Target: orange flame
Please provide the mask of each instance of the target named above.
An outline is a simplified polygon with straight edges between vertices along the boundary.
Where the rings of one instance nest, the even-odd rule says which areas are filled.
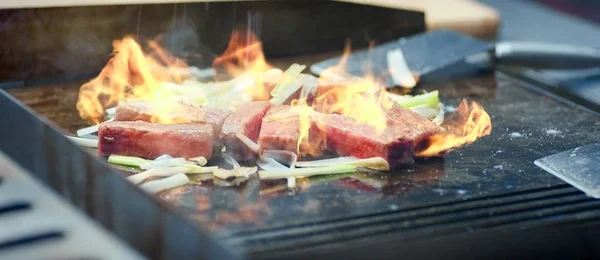
[[[351,53],[351,46],[350,41],[347,41],[344,47],[343,53],[338,64],[337,64],[326,69],[320,74],[320,78],[326,80],[340,80],[352,78],[352,76],[347,71],[347,64],[349,56]]]
[[[129,35],[120,40],[113,41],[113,56],[98,76],[82,86],[78,97],[77,108],[81,117],[96,124],[100,123],[104,117],[105,108],[116,105],[119,101],[127,99],[163,100],[169,92],[158,87],[159,83],[168,81],[179,83],[187,77],[187,63],[171,56],[154,41],[150,41],[148,45],[151,51],[149,55],[145,55],[140,45]]]
[[[470,103],[465,100],[463,100],[452,115],[447,119],[443,125],[447,130],[434,135],[420,145],[416,152],[417,156],[425,157],[438,156],[449,150],[469,144],[481,137],[491,134],[492,126],[490,117],[480,104],[472,101]]]
[[[234,31],[231,37],[227,49],[218,57],[213,62],[213,68],[219,72],[224,71],[230,76],[236,77],[245,74],[250,74],[255,80],[254,85],[251,89],[254,100],[268,100],[270,96],[269,92],[275,83],[269,84],[274,79],[265,78],[265,72],[275,67],[267,63],[262,47],[262,43],[255,34],[249,31]]]
[[[318,138],[324,134],[317,132],[321,129],[315,119],[320,113],[327,114],[335,113],[345,115],[354,119],[359,123],[365,123],[373,126],[377,132],[382,132],[387,126],[387,120],[386,111],[391,108],[392,103],[383,93],[387,90],[380,84],[370,74],[363,78],[355,78],[347,72],[347,62],[351,51],[349,41],[345,46],[344,51],[339,63],[324,70],[320,75],[317,92],[317,96],[310,105],[306,99],[294,100],[291,103],[293,110],[298,112],[300,121],[299,128],[298,150],[303,154],[316,155],[321,151],[323,141]]]

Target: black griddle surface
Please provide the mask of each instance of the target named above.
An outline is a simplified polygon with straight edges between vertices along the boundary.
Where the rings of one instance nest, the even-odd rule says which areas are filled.
[[[591,200],[578,191],[534,165],[533,160],[558,152],[595,142],[600,131],[600,122],[596,115],[526,88],[524,84],[506,76],[492,76],[425,87],[440,90],[443,100],[448,107],[455,107],[463,97],[480,102],[491,116],[493,127],[492,134],[449,154],[445,158],[419,161],[413,166],[388,173],[359,173],[298,180],[298,189],[288,190],[284,181],[259,181],[255,179],[228,188],[211,180],[162,193],[160,197],[186,213],[190,217],[212,230],[232,246],[242,248],[258,255],[344,242],[367,240],[391,234],[405,238],[428,237],[461,233],[510,225],[524,226],[600,217],[600,201]],[[32,92],[26,88],[10,91],[27,103],[27,95]]]
[[[484,207],[485,214],[493,218],[495,207],[507,204],[542,200],[548,197],[560,197],[561,201],[530,205],[526,203],[508,212],[535,209],[552,208],[567,202],[561,200],[563,196],[569,197],[565,201],[588,201],[583,195],[533,164],[534,160],[551,154],[595,142],[600,131],[600,122],[597,116],[536,93],[504,77],[491,77],[432,86],[441,90],[446,106],[455,107],[463,97],[480,102],[492,117],[493,133],[473,144],[450,153],[443,159],[433,159],[417,162],[414,166],[388,173],[360,173],[316,179],[300,184],[300,190],[286,190],[284,182],[258,184],[256,179],[235,189],[208,184],[179,189],[162,195],[164,199],[177,205],[199,221],[211,227],[233,244],[259,251],[301,247],[304,241],[307,246],[330,240],[357,239],[377,235],[420,224],[416,222],[397,223],[391,220],[382,220],[383,225],[373,225],[370,220],[405,212],[415,212],[429,207],[434,215],[445,216],[444,209],[453,214],[461,207],[468,210]],[[441,223],[447,225],[471,219],[468,215],[456,216]],[[366,229],[369,231],[344,237],[354,229]],[[311,237],[326,234],[321,240],[311,241]],[[592,201],[592,207],[599,208],[599,203]]]

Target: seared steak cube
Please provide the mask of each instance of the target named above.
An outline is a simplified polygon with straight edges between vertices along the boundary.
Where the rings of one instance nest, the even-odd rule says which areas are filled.
[[[263,118],[270,106],[269,102],[265,101],[257,101],[242,105],[241,107],[226,118],[221,128],[220,138],[222,143],[226,146],[227,152],[237,160],[244,161],[256,159],[256,154],[253,152],[243,143],[236,137],[236,133],[240,133],[257,143]]]
[[[115,117],[114,121],[143,121],[157,123],[193,123],[210,124],[213,129],[213,136],[215,139],[215,145],[218,146],[219,144],[218,140],[221,127],[225,119],[230,113],[230,111],[206,107],[198,107],[179,103],[161,104],[157,105],[152,103],[136,101],[124,103],[117,106]]]
[[[210,124],[193,124],[189,123],[181,124],[162,124],[150,123],[142,121],[114,121],[101,124],[98,133],[99,138],[98,151],[99,156],[108,156],[113,154],[139,157],[149,159],[154,159],[161,155],[166,154],[176,157],[182,157],[191,158],[201,156],[210,159],[213,149],[213,130]]]

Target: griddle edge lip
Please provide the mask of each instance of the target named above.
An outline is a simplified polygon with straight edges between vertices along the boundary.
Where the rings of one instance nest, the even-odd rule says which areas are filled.
[[[523,86],[525,88],[547,96],[566,105],[575,107],[582,110],[593,114],[600,117],[600,105],[586,100],[570,93],[558,82],[552,83],[532,71],[525,70],[517,71],[512,71],[508,69],[499,69],[496,73],[497,76],[509,79],[520,83],[519,86]]]
[[[207,255],[221,259],[245,259],[243,250],[236,248],[225,248],[224,244],[216,239],[212,233],[208,232],[206,228],[186,218],[178,211],[166,203],[155,199],[134,185],[130,183],[104,161],[91,155],[81,147],[66,138],[55,124],[42,117],[26,105],[5,91],[0,82],[0,99],[8,102],[0,102],[0,121],[15,119],[10,114],[18,113],[27,117],[18,121],[33,121],[37,126],[30,126],[41,130],[41,136],[30,136],[28,140],[35,141],[46,141],[54,135],[71,150],[92,160],[87,162],[80,162],[83,168],[90,169],[89,164],[94,163],[103,168],[101,173],[94,173],[95,177],[107,176],[121,183],[120,186],[126,187],[127,192],[139,195],[152,205],[153,209],[159,217],[158,223],[163,225],[155,230],[164,230],[169,223],[176,228],[193,229],[197,232],[191,234],[186,232],[178,239],[195,238],[196,243],[173,241],[167,241],[169,248],[160,249],[159,253],[172,252],[186,254],[184,243],[194,249],[188,252],[200,252],[197,245],[208,244],[203,242],[209,242],[214,246],[207,249]],[[84,212],[90,217],[102,223],[103,227],[115,233],[112,227],[108,226],[99,219],[100,215],[91,215],[82,208],[80,204],[73,200],[65,187],[55,187],[40,175],[45,173],[36,172],[34,167],[18,158],[18,151],[4,149],[4,142],[0,142],[0,148],[14,161],[22,167],[28,170],[39,180],[45,183]],[[6,138],[23,139],[28,137],[18,137],[24,132],[14,128],[15,124],[4,124],[0,132],[13,134],[16,136],[0,136],[0,140]],[[164,231],[158,231],[163,244],[167,239]],[[88,188],[87,192],[93,192],[91,187],[83,187],[84,190]],[[48,171],[57,171],[65,169],[44,169]],[[130,216],[137,216],[137,212],[130,212]],[[107,190],[103,194],[109,194],[112,192]],[[115,201],[120,198],[109,197]],[[32,160],[41,160],[35,156]],[[132,241],[126,241],[130,246]],[[201,257],[199,253],[194,257]],[[53,145],[58,144],[54,140]],[[48,164],[46,161],[40,164]],[[147,255],[149,252],[141,252]],[[34,149],[27,147],[23,149]],[[38,154],[44,151],[37,151]],[[75,198],[82,201],[82,198]],[[144,237],[137,237],[138,240]],[[127,225],[133,223],[129,221]],[[121,239],[125,239],[117,234]]]

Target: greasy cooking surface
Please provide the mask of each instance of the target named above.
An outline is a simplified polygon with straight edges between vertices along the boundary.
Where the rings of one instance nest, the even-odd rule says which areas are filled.
[[[79,129],[88,126],[88,123],[81,119],[77,110],[75,110],[79,88],[84,82],[73,82],[73,83],[51,86],[28,88],[20,88],[12,89],[8,92],[40,114],[70,133],[73,134]]]
[[[594,142],[600,133],[600,122],[596,116],[562,104],[518,85],[504,78],[489,78],[437,85],[447,106],[455,107],[462,96],[480,102],[492,117],[493,129],[492,134],[469,146],[448,154],[444,159],[433,159],[418,162],[412,167],[385,174],[373,174],[361,173],[323,177],[298,181],[298,190],[286,190],[284,181],[259,182],[254,179],[235,187],[225,187],[211,180],[202,181],[201,185],[192,185],[161,194],[162,198],[179,207],[192,217],[224,236],[232,236],[246,231],[264,229],[329,219],[399,210],[451,201],[557,185],[563,182],[533,165],[533,160],[558,152]],[[72,132],[82,126],[74,108],[78,84],[70,84],[66,87],[17,89],[10,92],[56,123]]]

